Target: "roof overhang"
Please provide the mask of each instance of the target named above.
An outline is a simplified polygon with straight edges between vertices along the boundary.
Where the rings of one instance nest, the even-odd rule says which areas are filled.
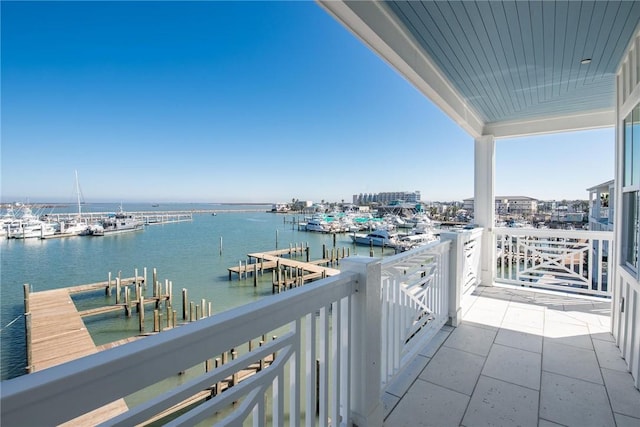
[[[607,2],[475,1],[336,1],[318,0],[319,4],[402,75],[454,121],[474,138],[486,135],[503,138],[610,127],[615,125],[615,72],[630,38],[638,24],[640,13],[640,2],[611,1]]]

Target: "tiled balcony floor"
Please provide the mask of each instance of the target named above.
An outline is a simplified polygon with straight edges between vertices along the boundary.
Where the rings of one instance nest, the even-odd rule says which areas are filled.
[[[457,328],[445,327],[439,334],[389,386],[383,398],[387,427],[412,426],[581,426],[640,426],[640,391],[633,386],[631,377],[610,332],[610,303],[551,294],[498,287],[480,287],[463,303],[463,323]]]

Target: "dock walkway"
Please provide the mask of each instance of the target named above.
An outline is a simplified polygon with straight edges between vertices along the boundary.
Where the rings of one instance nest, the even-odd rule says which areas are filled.
[[[81,317],[124,309],[127,303],[117,303],[113,305],[82,311],[78,311],[71,297],[74,293],[94,291],[109,287],[109,281],[30,293],[29,285],[25,285],[25,308],[27,359],[27,372],[34,372],[58,365],[142,338],[143,334],[96,347]],[[274,357],[270,355],[204,390],[172,408],[160,414],[152,420],[159,420],[191,404],[198,403],[229,388],[270,365]],[[63,424],[65,426],[75,426],[98,425],[129,410],[123,398],[118,400]],[[163,300],[170,300],[167,295],[145,298],[143,304],[157,303]],[[122,279],[122,283],[132,283],[141,284],[145,278],[137,277]],[[224,354],[222,358],[216,360],[216,368],[221,360],[224,365],[228,355]],[[173,326],[167,325],[167,330],[175,326],[175,316]],[[235,352],[230,351],[231,358],[235,358]],[[129,304],[139,303],[142,301],[130,301]],[[260,344],[266,340],[264,335]],[[248,349],[251,351],[251,342]]]
[[[40,370],[95,353],[98,351],[75,306],[67,289],[57,289],[29,294],[30,330],[31,338],[30,348],[31,364],[28,368],[30,372]],[[94,425],[128,410],[126,403],[121,399],[69,422],[65,425]]]

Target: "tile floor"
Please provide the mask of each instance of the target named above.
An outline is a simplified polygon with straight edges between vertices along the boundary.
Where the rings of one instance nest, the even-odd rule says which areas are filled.
[[[527,291],[494,286],[479,288],[463,302],[463,321],[458,328],[445,327],[396,378],[387,388],[383,398],[386,427],[417,426],[525,426],[599,426],[640,426],[640,391],[633,386],[631,377],[610,332],[610,303],[564,295]]]

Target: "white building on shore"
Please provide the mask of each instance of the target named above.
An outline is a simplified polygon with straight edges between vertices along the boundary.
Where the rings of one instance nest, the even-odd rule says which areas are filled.
[[[499,215],[522,215],[526,216],[538,213],[538,200],[530,197],[522,196],[495,196],[495,213]],[[470,211],[474,211],[474,198],[464,199],[464,209]]]

